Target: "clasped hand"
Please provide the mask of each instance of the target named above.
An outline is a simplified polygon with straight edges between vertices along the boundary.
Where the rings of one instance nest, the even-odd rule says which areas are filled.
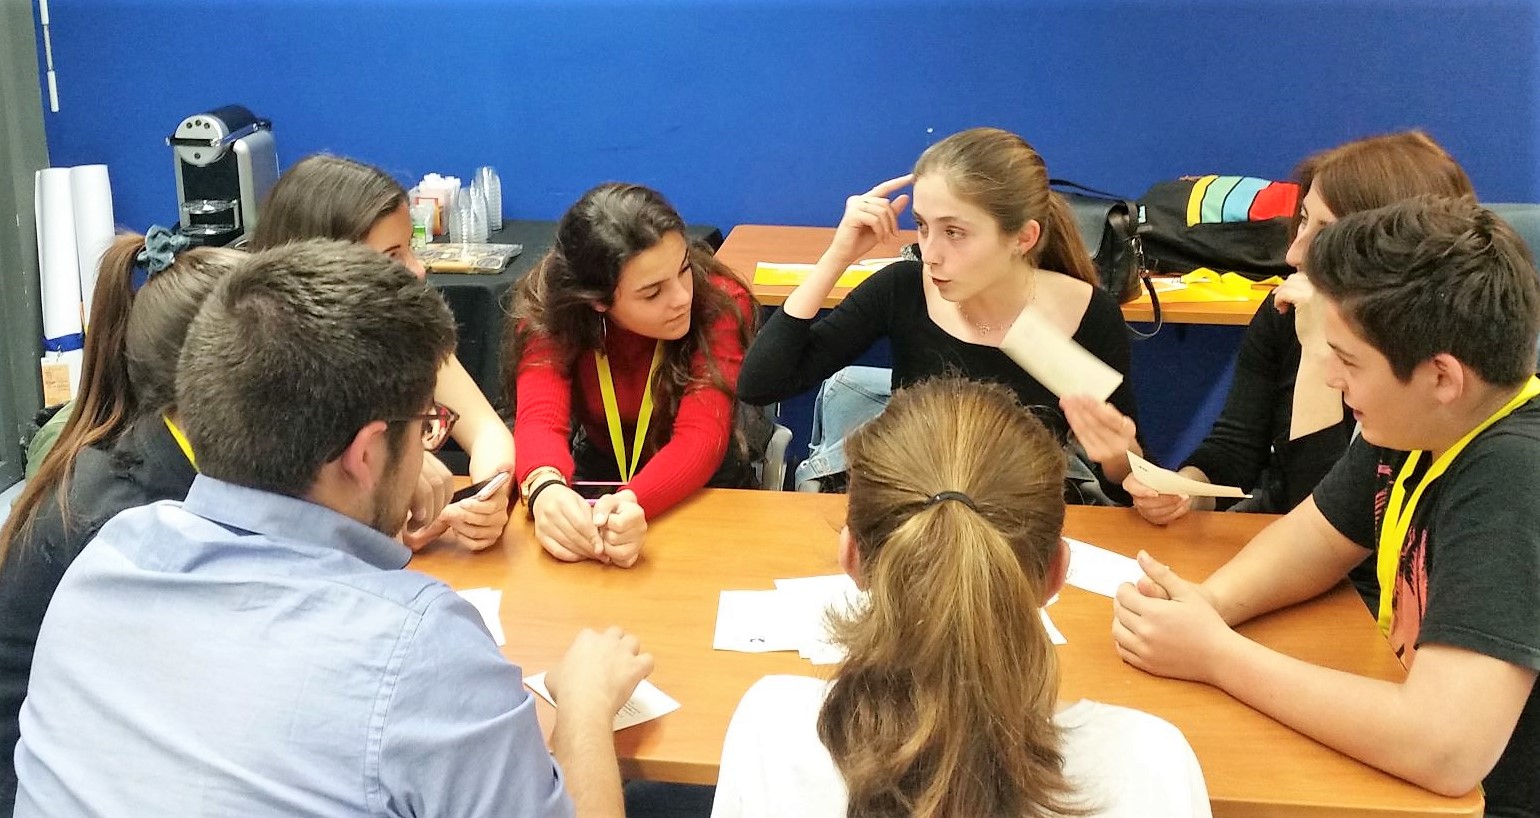
[[[1114,596],[1112,632],[1117,651],[1126,663],[1152,674],[1213,684],[1217,670],[1225,660],[1226,651],[1240,638],[1220,616],[1209,593],[1201,586],[1184,579],[1142,550],[1137,558],[1144,575],[1135,583],[1123,583]]]
[[[548,553],[560,560],[574,562],[590,559],[628,569],[637,561],[647,528],[646,516],[633,491],[626,489],[600,497],[592,506],[571,487],[554,484],[540,493],[534,507],[534,529],[537,540]]]

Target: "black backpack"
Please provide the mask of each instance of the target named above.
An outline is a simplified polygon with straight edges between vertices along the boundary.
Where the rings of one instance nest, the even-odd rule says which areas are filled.
[[[1290,225],[1298,210],[1300,192],[1296,183],[1274,181],[1254,177],[1207,175],[1155,183],[1138,201],[1142,246],[1147,267],[1153,272],[1184,274],[1202,266],[1224,272],[1233,271],[1257,280],[1290,274],[1292,269],[1285,260],[1290,238]]]

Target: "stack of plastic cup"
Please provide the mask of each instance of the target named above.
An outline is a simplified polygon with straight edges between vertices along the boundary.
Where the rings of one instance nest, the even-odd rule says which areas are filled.
[[[450,241],[458,243],[474,243],[487,241],[487,198],[475,185],[461,189],[454,197],[454,205],[450,212]]]
[[[474,199],[469,189],[461,188],[456,193],[450,208],[449,231],[450,241],[456,243],[466,243],[478,241],[475,237],[475,227],[478,222]]]
[[[473,182],[478,185],[485,196],[487,220],[489,231],[501,230],[503,223],[503,212],[500,180],[494,168],[490,166],[484,166],[477,169]]]

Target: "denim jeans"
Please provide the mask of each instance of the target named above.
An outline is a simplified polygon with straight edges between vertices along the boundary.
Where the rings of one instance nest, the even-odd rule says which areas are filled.
[[[880,414],[887,404],[891,394],[892,370],[885,368],[850,366],[837,371],[822,384],[815,399],[809,455],[795,470],[795,485],[800,486],[805,482],[842,473],[848,470],[843,441],[856,428]]]
[[[879,415],[886,407],[892,392],[892,370],[884,368],[852,366],[840,370],[824,381],[815,399],[809,456],[796,468],[794,485],[800,490],[818,491],[821,487],[814,481],[844,473],[848,468],[844,445],[845,437],[861,425]],[[1066,447],[1068,466],[1065,485],[1065,502],[1080,505],[1116,505],[1103,491],[1096,475],[1079,445],[1072,441]]]

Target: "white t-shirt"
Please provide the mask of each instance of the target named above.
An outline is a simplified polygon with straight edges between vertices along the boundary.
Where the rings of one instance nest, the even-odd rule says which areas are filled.
[[[712,818],[769,818],[783,816],[846,818],[847,789],[837,768],[817,734],[816,721],[828,688],[824,680],[795,676],[767,676],[754,685],[740,703],[727,730]],[[1096,818],[1209,818],[1211,812],[1201,768],[1185,738],[1173,725],[1148,713],[1081,699],[1054,717],[1062,730],[1064,771]]]

